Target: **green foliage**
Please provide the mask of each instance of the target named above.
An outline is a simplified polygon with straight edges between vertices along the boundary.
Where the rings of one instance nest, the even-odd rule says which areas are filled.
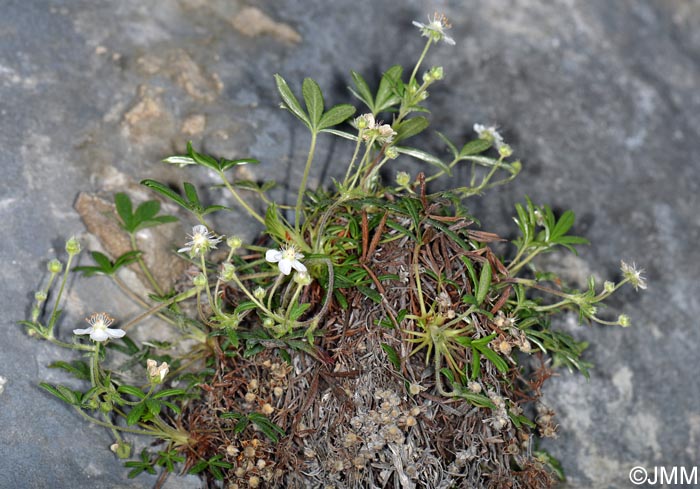
[[[160,211],[160,202],[155,200],[143,202],[133,211],[132,201],[126,193],[117,193],[115,196],[115,204],[117,212],[121,220],[121,225],[124,230],[131,234],[143,229],[177,221],[177,217],[166,215],[157,215]]]
[[[303,79],[299,99],[281,75],[273,75],[282,106],[309,128],[311,140],[295,206],[273,201],[268,194],[276,182],[243,180],[230,170],[243,165],[261,165],[256,158],[229,159],[200,153],[188,141],[185,153],[162,160],[170,165],[199,167],[216,176],[238,205],[263,228],[260,240],[248,245],[226,229],[229,240],[211,230],[204,217],[216,211],[235,211],[233,218],[222,221],[235,232],[241,213],[227,206],[203,203],[196,185],[183,181],[181,191],[149,178],[140,183],[192,213],[199,223],[189,237],[207,245],[189,257],[188,274],[165,290],[153,278],[134,236],[139,230],[176,221],[177,217],[162,214],[159,200],[146,201],[135,207],[125,192],[114,195],[120,227],[130,236],[132,250],[114,259],[97,251],[90,252],[94,264],[72,267],[86,277],[103,274],[125,288],[116,272],[137,262],[152,291],[142,297],[128,289],[124,292],[144,309],[122,325],[125,331],[156,318],[174,327],[175,339],[150,338],[138,343],[131,337],[81,343],[60,340],[54,328],[61,314],[62,296],[79,243],[72,239],[64,275],[60,263],[51,266],[49,284],[37,293],[29,320],[19,321],[31,335],[86,354],[86,360],[56,361],[49,366],[64,371],[88,385],[85,391],[42,382],[40,388],[76,409],[85,418],[113,430],[151,436],[161,443],[156,454],[143,449],[137,460],[126,462],[130,479],[143,472],[174,471],[187,457],[186,471],[228,484],[234,464],[210,450],[225,441],[208,439],[206,429],[191,437],[186,430],[195,408],[205,405],[197,396],[231,384],[222,380],[233,372],[245,379],[246,364],[259,369],[258,359],[273,356],[296,366],[301,355],[304,363],[328,371],[336,355],[352,355],[332,348],[338,336],[336,320],[370,310],[365,327],[375,329],[392,374],[407,385],[427,381],[430,396],[443,396],[494,412],[500,423],[512,423],[517,433],[530,435],[536,424],[522,412],[518,399],[538,396],[526,354],[539,350],[545,362],[590,374],[584,354],[588,344],[556,329],[553,317],[573,310],[582,322],[628,325],[628,317],[606,322],[597,315],[605,300],[625,282],[644,289],[642,273],[625,264],[621,283],[607,282],[599,292],[592,277],[583,291],[572,288],[538,266],[537,255],[560,248],[573,252],[588,240],[569,234],[576,218],[571,210],[556,216],[548,205],[535,205],[528,197],[514,208],[519,236],[508,243],[493,234],[476,229],[466,199],[512,180],[523,169],[520,161],[510,159],[513,150],[492,127],[475,126],[478,137],[457,143],[437,131],[445,151],[437,155],[404,142],[424,135],[432,120],[424,103],[434,82],[443,78],[442,67],[434,67],[418,77],[427,49],[445,35],[425,25],[431,36],[411,73],[397,64],[384,71],[374,91],[360,74],[352,70],[350,93],[369,110],[341,130],[334,128],[354,116],[356,108],[346,103],[327,108],[321,88],[312,78]],[[203,415],[208,420],[222,420],[215,437],[235,439],[260,432],[273,444],[287,436],[285,423],[299,413],[288,411],[274,421],[259,413],[221,412],[219,405]],[[332,164],[345,163],[345,176],[330,189],[307,189],[319,133],[345,139],[353,149],[344,163],[336,154]],[[382,180],[397,159],[416,159],[421,171],[413,176],[400,172],[395,185]],[[446,190],[433,190],[432,181],[466,173],[466,179]],[[536,456],[563,478],[559,463],[541,451]],[[59,281],[55,302],[45,318],[46,301],[57,277]],[[410,300],[389,302],[391,289],[405,291]],[[131,449],[117,437],[120,457],[128,457]],[[392,249],[406,254],[387,267]],[[504,241],[502,249],[491,244]]]
[[[110,276],[116,274],[117,271],[138,261],[138,258],[142,252],[138,250],[133,250],[123,254],[113,262],[105,255],[96,251],[91,252],[91,255],[97,266],[77,266],[73,268],[73,271],[78,272],[82,272],[84,276],[89,277],[98,274]]]
[[[312,133],[316,133],[342,123],[355,113],[355,108],[348,104],[342,104],[336,105],[327,111],[324,111],[324,99],[319,85],[313,80],[309,78],[304,79],[302,86],[302,94],[306,108],[306,112],[302,107],[298,100],[284,79],[280,75],[276,74],[275,79],[278,91],[283,100],[282,107],[290,111],[305,124]]]
[[[221,419],[232,419],[236,421],[234,432],[238,434],[242,433],[249,425],[251,423],[255,424],[260,431],[269,439],[274,443],[278,442],[280,438],[286,435],[285,431],[262,414],[258,413],[250,413],[246,415],[235,412],[220,413]]]

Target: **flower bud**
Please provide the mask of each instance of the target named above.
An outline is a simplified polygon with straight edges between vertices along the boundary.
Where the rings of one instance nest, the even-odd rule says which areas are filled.
[[[207,283],[207,279],[205,275],[201,273],[194,277],[192,282],[195,287],[199,288],[203,288]]]
[[[610,281],[605,281],[604,284],[604,290],[606,293],[610,293],[614,292],[615,288],[615,283]]]
[[[111,451],[116,454],[119,459],[127,459],[131,457],[131,445],[123,441],[121,441],[111,445],[110,448]]]
[[[357,129],[361,130],[374,128],[375,122],[374,116],[370,113],[364,114],[356,118],[354,122]]]
[[[227,244],[231,250],[236,250],[242,246],[242,241],[239,237],[235,236],[230,236],[227,240]]]
[[[81,246],[79,241],[76,237],[71,237],[66,243],[65,248],[66,252],[70,255],[73,256],[79,254],[81,250]]]
[[[627,327],[631,325],[629,316],[622,314],[618,317],[618,318],[618,324],[623,327]]]
[[[477,394],[481,392],[482,388],[480,384],[479,383],[474,381],[470,381],[467,385],[468,389],[473,393]]]
[[[303,286],[307,286],[311,284],[312,280],[308,273],[304,272],[298,272],[294,274],[293,279],[296,283]]]
[[[410,176],[407,172],[402,171],[398,172],[397,172],[395,181],[398,185],[402,187],[407,186],[410,182]]]
[[[443,67],[432,67],[428,72],[424,73],[423,77],[423,81],[428,84],[432,83],[435,81],[441,80],[444,76]]]
[[[504,143],[498,146],[498,152],[501,157],[505,158],[510,157],[513,153],[513,151],[510,145]]]
[[[225,263],[222,268],[221,272],[220,277],[223,282],[228,282],[232,281],[235,277],[235,270],[236,270],[235,266],[229,263]]]
[[[47,267],[48,271],[53,274],[58,274],[62,272],[63,268],[63,264],[57,259],[53,259],[48,262]]]
[[[160,366],[158,366],[156,361],[152,359],[147,359],[146,365],[149,381],[153,384],[161,384],[169,372],[169,366],[166,362],[162,362]]]
[[[399,156],[399,152],[398,151],[395,147],[391,146],[385,150],[385,156],[389,159],[393,160],[397,158]]]
[[[266,292],[262,287],[258,287],[254,290],[253,294],[256,299],[261,300],[265,298]]]
[[[271,318],[268,317],[263,320],[263,326],[266,328],[270,329],[274,328],[275,324],[275,321]]]
[[[42,291],[39,291],[35,293],[35,299],[38,305],[42,303],[47,299],[47,295],[46,293]]]

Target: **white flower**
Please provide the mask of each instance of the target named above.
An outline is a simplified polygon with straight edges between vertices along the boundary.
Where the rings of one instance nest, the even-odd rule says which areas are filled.
[[[109,326],[115,321],[109,315],[103,312],[104,313],[95,313],[85,319],[90,325],[90,327],[85,329],[74,329],[73,332],[76,335],[80,335],[89,334],[92,341],[102,342],[108,339],[119,338],[123,337],[126,333],[124,330],[118,329],[110,329]]]
[[[503,138],[497,130],[495,126],[487,126],[480,124],[474,124],[473,129],[477,133],[479,138],[482,139],[492,140],[497,149],[499,149],[505,145]]]
[[[354,121],[355,127],[362,131],[362,138],[365,142],[375,137],[381,143],[390,143],[397,133],[395,132],[390,124],[384,124],[380,121],[376,121],[374,117],[370,112],[357,117]]]
[[[296,249],[292,244],[284,246],[279,250],[268,249],[265,256],[267,262],[274,263],[278,263],[279,270],[286,275],[290,275],[292,268],[300,272],[306,272],[307,268],[298,260],[304,259],[304,255],[296,251]]]
[[[222,240],[222,237],[217,237],[203,225],[197,225],[193,227],[193,231],[190,236],[191,240],[187,242],[185,247],[179,249],[178,252],[189,252],[190,256],[193,257],[201,253],[205,253],[211,249],[215,249],[217,244]]]
[[[156,361],[152,359],[147,359],[146,365],[147,369],[148,376],[151,381],[155,383],[162,383],[162,382],[169,371],[169,366],[166,362],[162,362],[160,366],[158,366]]]
[[[623,261],[621,261],[621,271],[623,275],[633,286],[635,290],[642,289],[646,289],[647,287],[646,279],[640,274],[644,273],[644,269],[637,269],[634,263],[630,265]]]
[[[423,36],[428,37],[437,42],[438,41],[443,40],[450,45],[455,45],[455,40],[445,34],[445,30],[451,27],[447,20],[447,18],[442,14],[435,13],[432,19],[428,17],[429,22],[427,25],[413,20],[412,24],[420,29]]]

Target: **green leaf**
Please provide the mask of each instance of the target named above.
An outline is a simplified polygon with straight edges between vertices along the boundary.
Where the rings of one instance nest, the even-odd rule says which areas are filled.
[[[224,171],[232,167],[246,165],[251,164],[256,165],[260,163],[259,160],[252,158],[243,158],[234,160],[230,160],[222,158],[219,164],[221,171]]]
[[[134,406],[128,414],[126,418],[127,425],[132,425],[138,423],[146,410],[146,406],[143,402]]]
[[[402,121],[398,126],[394,128],[397,134],[393,142],[397,143],[402,140],[407,139],[420,133],[426,129],[430,124],[427,118],[420,116]]]
[[[149,220],[153,218],[157,215],[160,210],[161,205],[159,201],[154,200],[144,202],[138,206],[134,214],[135,219],[138,221],[145,221]]]
[[[469,142],[464,145],[459,152],[459,158],[463,157],[475,155],[479,154],[489,149],[492,145],[492,141],[485,139],[477,139]]]
[[[201,209],[201,203],[199,198],[197,194],[196,187],[192,184],[188,182],[183,182],[183,187],[186,197],[190,204],[193,209]]]
[[[552,230],[551,229],[550,239],[553,240],[566,234],[573,225],[575,220],[575,216],[572,210],[568,210],[563,213]]]
[[[477,305],[481,305],[485,299],[489,291],[490,286],[492,277],[492,272],[490,263],[487,260],[482,266],[478,287],[476,294]]]
[[[481,375],[481,369],[480,360],[481,356],[478,350],[472,349],[471,373],[470,380],[477,380]]]
[[[292,306],[290,311],[289,316],[292,321],[296,321],[311,305],[310,303],[297,303]]]
[[[477,348],[481,354],[494,364],[494,365],[500,372],[504,374],[508,372],[508,366],[506,362],[497,354],[492,350],[487,347],[483,346],[476,347],[476,344],[472,344]]]
[[[403,68],[399,65],[394,65],[385,72],[380,82],[375,100],[374,113],[375,115],[386,110],[392,106],[400,103],[401,99],[398,93],[398,89],[402,85],[401,76],[403,72]]]
[[[178,165],[182,167],[189,165],[196,164],[193,158],[186,156],[172,156],[161,160],[165,163]]]
[[[356,91],[350,88],[351,93],[360,100],[365,103],[371,112],[375,114],[374,105],[374,100],[373,95],[367,83],[361,75],[355,71],[351,71],[351,76],[357,90]]]
[[[42,382],[38,385],[51,394],[65,402],[69,404],[73,404],[74,402],[71,395],[67,395],[61,390],[47,383]]]
[[[324,102],[321,90],[318,84],[312,78],[305,78],[302,85],[302,92],[312,128],[316,132],[318,129],[319,123],[323,114],[324,108]]]
[[[353,106],[346,104],[340,104],[334,106],[325,113],[324,113],[319,122],[317,129],[322,130],[342,123],[354,114],[356,110]]]
[[[278,74],[275,74],[274,76],[278,91],[282,97],[283,103],[283,108],[289,110],[305,124],[310,130],[313,128],[309,118],[303,110],[299,102],[292,92],[285,80]]]
[[[139,182],[143,185],[151,189],[168,198],[184,208],[188,210],[192,210],[191,206],[181,196],[166,185],[154,180],[150,179],[146,179]]]
[[[152,416],[158,416],[161,410],[161,404],[158,400],[154,399],[149,399],[145,401],[147,409]]]
[[[131,200],[127,194],[123,193],[117,193],[115,196],[115,204],[117,212],[119,216],[122,220],[123,228],[128,231],[133,227],[133,217],[132,204]]]
[[[159,392],[154,395],[153,394],[153,399],[160,399],[166,397],[184,395],[188,392],[182,389],[167,389]]]
[[[380,294],[375,290],[365,286],[360,285],[356,285],[357,289],[363,294],[373,301],[378,304],[382,304],[382,298]]]
[[[414,148],[406,147],[402,147],[396,146],[395,148],[400,154],[404,154],[428,163],[439,168],[449,175],[451,174],[450,168],[443,162],[440,159],[433,155],[424,151]]]
[[[219,165],[217,161],[212,157],[205,154],[200,154],[194,150],[190,140],[187,144],[187,152],[190,158],[192,158],[198,165],[206,167],[216,171],[220,170],[219,169]]]
[[[62,361],[57,361],[52,363],[47,367],[62,369],[70,373],[78,379],[83,380],[89,380],[90,376],[90,371],[89,367],[86,363],[82,361],[76,360],[69,363]]]
[[[279,435],[283,436],[286,435],[285,431],[280,427],[271,421],[261,414],[257,413],[251,413],[248,417],[269,439],[275,443],[279,441]]]
[[[120,385],[117,390],[122,393],[143,399],[146,397],[146,394],[140,389],[133,386],[127,385]]]
[[[453,156],[453,158],[458,158],[459,154],[459,153],[456,147],[445,135],[438,131],[436,131],[437,134],[443,141],[448,147]]]
[[[353,141],[357,141],[358,140],[358,136],[347,132],[338,130],[330,129],[323,129],[321,132],[329,133],[339,137]]]
[[[387,355],[389,360],[396,369],[400,371],[401,365],[400,357],[397,352],[389,344],[382,343],[381,346]]]

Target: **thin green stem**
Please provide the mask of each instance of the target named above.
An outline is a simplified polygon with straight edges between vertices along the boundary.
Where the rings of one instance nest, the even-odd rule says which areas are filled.
[[[108,428],[112,430],[117,430],[121,431],[135,434],[161,438],[167,438],[164,436],[157,436],[160,434],[154,430],[142,430],[114,425],[114,424],[102,421],[89,415],[77,406],[76,409],[82,417],[91,422],[100,426]]]
[[[420,243],[417,243],[414,250],[414,259],[413,268],[418,298],[421,312],[421,314],[424,318],[427,313],[425,305],[423,298],[421,282],[420,277],[420,271],[418,261],[418,255],[420,248]]]
[[[310,171],[312,161],[314,156],[317,136],[317,133],[312,131],[310,147],[301,183],[298,194],[295,211],[295,230],[299,232],[301,225],[301,215],[304,195],[306,190],[307,182]]]
[[[432,38],[428,37],[426,44],[413,70],[410,78],[408,84],[410,85],[414,81],[419,68],[423,61],[432,43]]]
[[[224,184],[236,200],[251,216],[264,225],[265,221],[263,217],[258,213],[254,210],[248,204],[231,185],[225,175],[223,171],[219,172],[220,177]]]
[[[251,293],[234,273],[233,280],[238,286],[248,297],[251,301],[255,303],[257,307],[258,307],[266,314],[276,319],[280,319],[279,316],[274,314]]]
[[[59,340],[54,337],[44,336],[46,340],[58,346],[71,349],[91,352],[94,351],[94,346],[89,345],[85,345],[73,343],[67,343]]]
[[[150,308],[127,323],[121,329],[125,331],[146,318],[176,303],[192,297],[197,293],[197,289],[193,288],[175,296],[167,301],[156,305]]]
[[[151,305],[149,304],[131,290],[120,278],[115,275],[111,275],[111,277],[123,293],[135,302],[145,309],[151,308]],[[177,323],[165,315],[160,313],[156,315],[161,319],[172,325]]]
[[[137,256],[137,262],[148,281],[153,288],[154,292],[160,296],[163,296],[163,292],[151,273],[150,269],[147,266],[140,253]],[[130,233],[130,239],[132,251],[140,251],[137,246],[135,233]]]
[[[376,135],[375,137],[371,138],[367,143],[365,152],[358,167],[356,172],[350,185],[350,189],[355,188],[358,179],[362,173],[366,165],[369,160],[369,155],[374,143],[376,139]]]
[[[205,286],[208,300],[212,309],[215,313],[220,314],[218,307],[214,300],[212,296],[208,278],[205,282]],[[206,279],[207,275],[207,271],[205,259],[203,253],[200,253],[200,264],[202,272]]]
[[[358,137],[356,145],[350,162],[345,175],[343,182],[344,186],[346,186],[356,159],[359,152],[359,149],[361,145],[363,133],[364,133],[364,129],[360,129],[358,133]]]
[[[90,364],[90,375],[93,388],[99,384],[99,361],[100,345],[96,343]]]
[[[54,327],[56,322],[58,318],[59,306],[60,301],[63,294],[72,262],[75,255],[69,254],[66,266],[62,278],[61,283],[47,327],[48,331],[47,332],[48,338],[54,339]]]
[[[289,319],[291,314],[291,310],[292,310],[303,288],[303,284],[297,284],[296,289],[288,304],[285,314],[284,321],[286,327],[289,323]]]

